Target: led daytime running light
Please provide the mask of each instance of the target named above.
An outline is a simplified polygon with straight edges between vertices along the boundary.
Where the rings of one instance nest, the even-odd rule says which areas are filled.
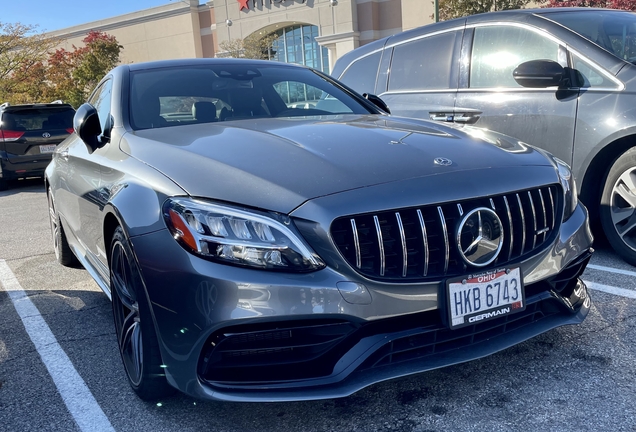
[[[268,269],[275,269],[289,271],[310,271],[324,268],[324,263],[292,229],[291,220],[283,216],[269,215],[187,198],[174,198],[166,201],[164,213],[169,228],[175,238],[189,251],[205,258],[226,263]]]

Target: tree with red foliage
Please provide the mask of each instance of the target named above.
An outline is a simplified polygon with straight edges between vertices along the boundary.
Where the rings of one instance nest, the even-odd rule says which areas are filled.
[[[548,0],[548,2],[541,6],[546,8],[563,7],[588,7],[601,8],[616,9],[632,11],[636,11],[636,0]]]
[[[73,46],[73,50],[59,49],[52,53],[47,61],[46,72],[47,86],[45,92],[49,99],[61,99],[77,107],[87,99],[91,92],[105,74],[119,63],[119,55],[123,47],[119,44],[114,36],[101,32],[92,30],[83,40],[85,47]]]

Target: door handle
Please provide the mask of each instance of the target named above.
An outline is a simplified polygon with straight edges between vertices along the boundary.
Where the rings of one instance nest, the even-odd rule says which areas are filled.
[[[68,161],[69,156],[68,151],[69,150],[64,150],[60,152],[59,153],[60,157],[66,161]]]
[[[460,113],[455,113],[454,118],[454,122],[461,123],[469,124],[473,124],[477,122],[479,120],[481,112],[464,112]]]
[[[435,121],[453,122],[454,117],[454,113],[438,112],[430,112],[429,115],[429,119]]]
[[[470,124],[476,123],[479,119],[482,112],[478,111],[464,111],[460,112],[455,112],[451,113],[447,112],[430,112],[429,115],[430,120],[438,121],[451,122]]]

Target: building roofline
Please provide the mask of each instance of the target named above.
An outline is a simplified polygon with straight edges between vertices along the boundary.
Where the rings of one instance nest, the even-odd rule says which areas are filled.
[[[182,0],[177,2],[120,15],[77,25],[45,33],[46,37],[66,39],[82,36],[92,30],[103,31],[107,31],[137,24],[190,13],[193,8],[206,10],[213,6],[213,1],[209,1],[200,5],[198,0]]]

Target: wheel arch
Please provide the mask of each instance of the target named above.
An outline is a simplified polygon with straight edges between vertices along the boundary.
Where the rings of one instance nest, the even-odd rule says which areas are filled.
[[[121,227],[125,230],[122,224],[119,219],[114,213],[113,211],[109,211],[106,215],[104,219],[103,226],[103,236],[105,249],[106,259],[107,259],[109,268],[111,264],[110,261],[110,253],[113,235],[117,227]]]
[[[590,213],[590,218],[596,222],[599,216],[598,209],[598,205],[603,189],[604,181],[611,166],[616,159],[622,154],[631,148],[636,147],[636,131],[631,131],[631,134],[616,138],[612,141],[602,146],[601,150],[596,153],[585,168],[583,180],[580,185],[579,195],[582,202],[587,206]]]

